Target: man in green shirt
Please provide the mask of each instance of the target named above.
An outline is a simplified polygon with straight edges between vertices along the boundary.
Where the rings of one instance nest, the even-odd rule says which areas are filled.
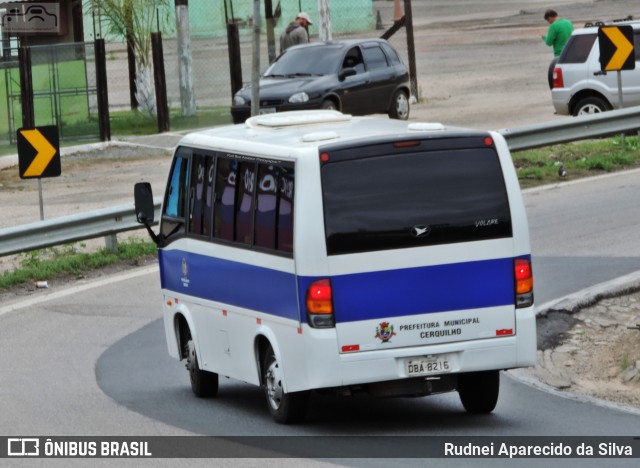
[[[547,35],[542,37],[546,44],[553,47],[554,57],[549,67],[548,76],[549,87],[553,89],[553,73],[557,60],[573,31],[573,25],[568,19],[560,18],[555,10],[549,9],[544,13],[544,19],[550,24]]]
[[[565,45],[573,31],[573,26],[571,22],[564,18],[559,18],[557,12],[551,9],[550,9],[545,12],[544,19],[550,24],[547,35],[542,37],[547,45],[553,47],[554,56],[558,57],[561,53]]]

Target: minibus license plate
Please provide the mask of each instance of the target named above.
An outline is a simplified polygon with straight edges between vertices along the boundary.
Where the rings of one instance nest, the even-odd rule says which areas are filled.
[[[450,372],[452,368],[449,355],[428,356],[410,359],[405,362],[405,368],[408,376],[416,376],[425,375],[446,373]]]

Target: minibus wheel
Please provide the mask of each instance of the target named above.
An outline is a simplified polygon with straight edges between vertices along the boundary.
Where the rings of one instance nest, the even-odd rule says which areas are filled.
[[[276,422],[285,424],[299,422],[304,419],[310,392],[308,391],[286,393],[284,390],[284,378],[281,365],[278,361],[271,346],[269,346],[264,355],[262,370],[265,393],[268,408],[272,417]]]
[[[193,340],[189,340],[187,344],[188,352],[186,366],[190,376],[191,386],[193,393],[200,398],[216,397],[218,391],[218,374],[216,373],[200,370]]]
[[[499,381],[500,383],[499,371],[488,371],[460,374],[458,377],[458,391],[462,404],[467,412],[473,414],[486,414],[492,412],[497,403],[499,392]]]

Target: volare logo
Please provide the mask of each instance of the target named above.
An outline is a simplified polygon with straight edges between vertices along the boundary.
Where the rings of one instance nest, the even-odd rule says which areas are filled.
[[[418,238],[420,237],[424,237],[430,234],[431,230],[430,226],[424,225],[417,225],[417,226],[412,227],[411,232],[413,236]]]
[[[39,442],[40,442],[38,438],[8,438],[7,455],[11,457],[20,457],[39,456]]]

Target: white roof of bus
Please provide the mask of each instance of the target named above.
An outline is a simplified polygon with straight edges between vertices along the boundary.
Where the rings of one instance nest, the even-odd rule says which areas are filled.
[[[444,133],[459,133],[464,129],[446,127],[439,123],[408,122],[381,117],[357,117],[330,110],[318,110],[314,111],[299,111],[268,114],[250,118],[244,124],[218,127],[188,134],[178,144],[183,145],[214,149],[223,147],[227,149],[232,142],[240,142],[291,148],[303,148],[316,147],[329,143],[388,136],[403,137],[413,134],[423,136],[427,133],[440,136]]]

